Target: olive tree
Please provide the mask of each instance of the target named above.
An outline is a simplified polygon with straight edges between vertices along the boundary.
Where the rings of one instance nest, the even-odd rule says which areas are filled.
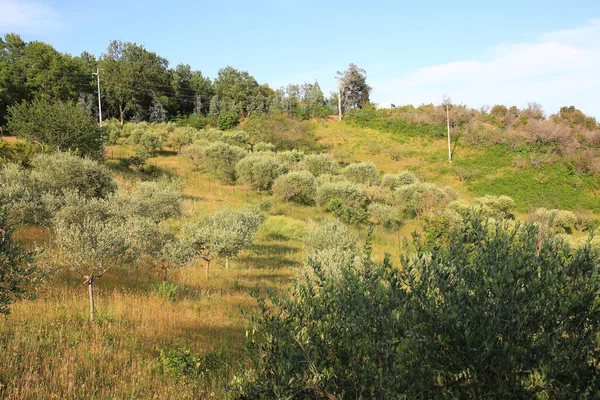
[[[115,193],[117,186],[115,181],[109,168],[91,159],[78,157],[72,154],[63,152],[51,154],[41,154],[35,157],[32,162],[32,179],[36,181],[40,191],[58,194],[67,189],[77,191],[87,198],[105,198]]]
[[[454,190],[448,187],[442,187],[426,182],[417,182],[415,183],[401,186],[394,191],[394,199],[397,204],[404,209],[404,212],[409,216],[422,216],[425,212],[429,212],[447,204],[451,201],[456,199],[458,196]]]
[[[574,213],[570,211],[565,210],[538,208],[540,209],[535,210],[530,217],[531,221],[539,225],[541,230],[548,231],[555,233],[571,233],[576,222],[576,217]]]
[[[140,242],[143,246],[141,249],[141,257],[151,265],[159,268],[162,272],[162,278],[164,282],[168,281],[168,272],[173,269],[182,266],[187,263],[192,259],[184,242],[178,239],[176,235],[167,228],[155,224],[147,225],[138,231]]]
[[[184,147],[180,152],[182,156],[191,160],[192,166],[193,164],[197,173],[199,168],[202,164],[204,159],[204,146],[200,143],[194,143]]]
[[[312,154],[306,155],[300,163],[300,168],[307,170],[317,177],[323,174],[335,174],[337,169],[337,164],[329,153],[323,153],[319,154]]]
[[[12,223],[17,224],[42,224],[50,219],[51,213],[49,205],[52,203],[45,200],[54,200],[44,195],[39,191],[37,186],[31,176],[31,171],[24,168],[16,164],[9,163],[0,168],[0,206],[4,206]]]
[[[0,205],[0,314],[7,314],[10,312],[9,305],[19,298],[22,294],[24,289],[24,285],[35,270],[33,263],[33,254],[27,251],[17,242],[13,238],[14,226],[10,221],[6,209]],[[2,194],[0,194],[1,201]]]
[[[263,220],[263,216],[252,210],[232,210],[225,208],[214,214],[210,215],[199,221],[189,222],[182,227],[179,237],[180,244],[183,248],[182,252],[188,255],[184,256],[188,261],[198,257],[205,262],[205,277],[209,280],[210,263],[217,257],[224,257],[228,267],[230,257],[237,255],[241,250],[252,242],[254,234],[258,229]]]
[[[230,145],[223,142],[216,142],[210,144],[203,149],[204,156],[203,165],[220,179],[229,182],[234,182],[236,179],[236,165],[238,161],[242,159],[248,154],[247,151],[239,147]]]
[[[197,136],[197,131],[194,127],[177,127],[170,133],[169,138],[169,143],[173,148],[177,149],[178,153],[181,153],[183,147],[192,144],[194,140]]]
[[[226,269],[229,267],[229,259],[236,256],[240,251],[250,245],[254,239],[254,235],[264,221],[264,217],[259,213],[253,210],[236,210],[224,208],[211,217],[213,229],[218,229],[222,234],[221,245],[218,255],[225,258]]]
[[[157,151],[161,149],[163,145],[163,140],[161,135],[159,132],[151,131],[145,131],[140,137],[138,142],[139,148],[138,146],[137,152],[141,155],[146,158],[150,157],[154,157]]]
[[[157,181],[149,181],[139,183],[133,192],[123,197],[123,201],[128,204],[133,214],[143,218],[147,218],[157,223],[170,218],[177,218],[181,216],[182,212],[181,204],[183,199],[183,194],[176,182],[170,182],[165,179]]]
[[[314,203],[316,188],[315,178],[309,171],[294,171],[281,176],[276,179],[273,185],[273,191],[274,195],[286,201],[292,201],[303,204],[310,204]]]
[[[346,181],[339,181],[337,182],[331,182],[322,184],[317,190],[316,199],[318,204],[324,206],[331,200],[336,198],[341,200],[345,204],[350,206],[365,207],[368,200],[366,196],[356,184]]]
[[[412,173],[408,171],[403,171],[398,174],[384,174],[381,181],[381,186],[393,190],[399,187],[404,185],[408,185],[414,183],[418,181],[417,177]]]
[[[263,152],[253,153],[238,161],[236,168],[236,173],[239,180],[243,183],[247,183],[259,190],[270,190],[276,178],[280,176],[282,171],[281,164],[273,153]]]
[[[3,195],[2,203],[8,206],[10,217],[16,223],[44,225],[51,222],[52,216],[63,204],[68,193],[76,192],[85,199],[111,197],[116,190],[117,186],[109,169],[94,160],[79,157],[66,153],[56,153],[39,155],[34,158],[30,169],[25,169],[15,164],[8,164],[0,169],[0,188]]]
[[[357,236],[349,231],[348,227],[343,223],[336,219],[327,219],[322,222],[310,232],[305,240],[305,243],[309,251],[309,258],[314,262],[320,263],[323,271],[334,276],[339,276],[342,269],[353,265],[355,259],[359,254],[356,247]]]
[[[136,229],[134,220],[119,218],[100,218],[93,216],[87,216],[75,223],[64,218],[59,214],[56,219],[54,226],[54,234],[59,256],[66,265],[84,279],[83,283],[87,284],[90,304],[90,320],[94,320],[94,295],[93,286],[96,281],[100,279],[111,269],[115,267],[121,262],[133,257],[137,250],[135,233]]]
[[[380,225],[385,229],[391,231],[396,231],[402,226],[403,220],[400,210],[395,206],[385,204],[377,203],[372,203],[366,208],[370,216],[374,221],[376,223]]]
[[[375,165],[371,162],[363,162],[361,163],[353,163],[348,165],[342,170],[342,174],[347,180],[358,184],[373,185],[378,184],[379,180],[379,173]]]

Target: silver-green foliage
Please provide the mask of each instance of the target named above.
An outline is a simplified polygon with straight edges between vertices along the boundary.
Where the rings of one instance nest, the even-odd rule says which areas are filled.
[[[427,212],[437,209],[447,204],[458,197],[455,191],[448,187],[442,187],[426,182],[417,182],[412,184],[402,186],[394,191],[394,199],[397,204],[404,209],[405,213],[410,216],[420,216]]]
[[[403,171],[398,174],[384,174],[381,181],[381,186],[389,188],[393,190],[401,186],[408,185],[414,183],[418,181],[417,177],[412,173],[408,171]]]
[[[305,158],[305,154],[301,151],[295,150],[287,150],[289,151],[278,152],[277,156],[282,166],[284,172],[294,171],[299,169],[299,163]]]
[[[314,204],[315,196],[317,189],[314,176],[309,171],[294,171],[281,176],[276,179],[273,185],[273,192],[275,196],[286,201],[292,201],[304,204]]]
[[[183,199],[183,194],[180,187],[175,183],[164,179],[156,182],[154,181],[140,182],[133,192],[123,197],[123,201],[128,204],[133,214],[143,218],[148,218],[156,223],[171,218],[177,218],[181,216],[182,212],[181,204]]]
[[[163,140],[161,134],[157,132],[149,130],[143,133],[139,139],[137,152],[141,155],[145,157],[153,157],[158,150],[162,149],[163,144]]]
[[[254,152],[237,162],[236,169],[236,173],[240,182],[247,183],[260,190],[270,190],[276,178],[280,176],[282,172],[281,164],[275,154],[270,152]]]
[[[559,234],[560,233],[571,233],[574,227],[577,218],[573,212],[565,210],[552,209],[538,208],[531,216],[531,220],[535,223],[539,225],[542,230],[548,230],[553,233]]]
[[[349,231],[347,226],[343,223],[336,219],[327,219],[322,222],[310,232],[305,240],[305,243],[309,251],[309,258],[314,262],[320,263],[323,270],[329,274],[334,275],[340,275],[343,268],[353,265],[354,261],[358,254],[356,246],[357,237]]]
[[[361,207],[365,205],[367,201],[367,198],[357,185],[348,181],[339,181],[335,182],[325,183],[318,188],[316,196],[316,200],[319,205],[325,206],[331,199],[340,199],[345,205],[356,207]]]
[[[379,173],[375,165],[371,162],[362,162],[360,163],[353,163],[348,165],[342,170],[342,174],[347,180],[358,184],[373,185],[378,184],[379,180]]]
[[[203,165],[218,178],[226,182],[234,182],[236,179],[236,163],[248,154],[247,151],[239,147],[230,145],[223,142],[214,142],[203,148]]]
[[[8,207],[11,220],[18,224],[38,224],[43,225],[51,222],[52,216],[63,204],[68,193],[76,192],[82,197],[88,199],[96,198],[100,199],[110,197],[116,190],[116,185],[109,170],[93,160],[77,157],[64,152],[48,155],[39,155],[34,158],[31,169],[25,169],[15,164],[8,164],[0,169],[0,191],[3,195],[0,202]]]
[[[499,219],[513,218],[513,210],[516,206],[515,202],[509,196],[495,196],[487,195],[482,197],[476,198],[470,203],[460,200],[456,200],[449,203],[447,209],[450,217],[456,222],[468,217],[469,214],[475,213],[480,215],[481,217]]]
[[[69,153],[56,153],[52,154],[40,154],[33,159],[31,176],[38,186],[41,192],[49,192],[54,194],[58,194],[65,190],[74,190],[88,198],[104,198],[115,193],[117,186],[109,169],[105,166],[92,159],[78,157]]]
[[[170,133],[169,138],[169,144],[179,152],[181,152],[184,146],[188,146],[197,138],[198,132],[195,128],[186,126],[182,127],[177,127]]]
[[[378,203],[371,203],[367,208],[368,213],[375,222],[380,225],[386,229],[391,231],[395,231],[399,229],[402,225],[403,221],[402,215],[400,211],[397,206],[390,205]]]
[[[300,163],[299,168],[307,170],[317,177],[324,174],[335,174],[337,169],[337,163],[333,159],[329,153],[323,153],[319,154],[312,154],[306,155]]]

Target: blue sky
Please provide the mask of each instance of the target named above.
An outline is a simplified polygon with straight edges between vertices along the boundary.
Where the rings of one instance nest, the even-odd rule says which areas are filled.
[[[282,0],[242,1],[232,0],[210,1],[104,1],[58,0],[54,1],[0,0],[0,33],[17,32],[26,40],[46,41],[59,50],[76,55],[85,49],[99,56],[112,39],[136,42],[168,59],[173,67],[182,61],[214,78],[219,68],[229,65],[248,71],[260,81],[275,87],[317,79],[326,93],[335,87],[335,73],[353,62],[367,71],[368,81],[373,87],[372,100],[376,102],[402,104],[438,103],[445,92],[456,102],[475,107],[500,103],[522,107],[532,100],[542,104],[548,113],[556,112],[561,105],[575,105],[588,114],[600,117],[600,0],[564,1],[430,1],[306,1]]]

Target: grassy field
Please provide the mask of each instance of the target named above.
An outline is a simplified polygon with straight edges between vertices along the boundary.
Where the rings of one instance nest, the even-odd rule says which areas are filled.
[[[228,270],[218,260],[208,281],[201,268],[187,267],[170,272],[170,285],[161,285],[160,271],[140,266],[113,269],[97,283],[97,322],[88,322],[88,301],[86,289],[78,276],[61,267],[54,269],[54,278],[31,298],[15,304],[10,315],[0,320],[0,397],[13,399],[150,398],[223,398],[225,385],[235,373],[245,368],[244,341],[248,324],[240,309],[253,310],[255,305],[247,289],[266,284],[284,291],[289,286],[296,267],[303,263],[305,255],[299,235],[286,238],[276,237],[266,228],[258,233],[256,243],[233,261]],[[600,211],[598,185],[591,177],[570,175],[558,165],[547,165],[539,169],[514,167],[515,153],[499,147],[481,148],[457,145],[453,166],[448,166],[445,140],[422,137],[405,137],[331,122],[317,124],[316,133],[320,141],[339,161],[373,161],[381,171],[394,172],[407,169],[434,183],[451,186],[465,199],[485,194],[508,194],[516,200],[522,218],[530,208],[542,206]],[[226,206],[237,208],[256,204],[268,197],[240,185],[223,185],[201,172],[195,172],[191,164],[168,150],[148,161],[162,173],[179,177],[185,184],[184,209],[189,218],[198,218]],[[287,203],[270,198],[274,205],[267,215],[295,223],[299,232],[310,228],[328,215],[320,208]],[[379,260],[388,251],[397,263],[400,243],[420,226],[420,221],[409,220],[399,233],[390,233],[378,228],[374,232],[374,256]],[[127,185],[141,175],[121,166],[118,160],[133,153],[130,147],[114,146],[107,148],[107,162],[114,170],[120,185]],[[48,243],[48,233],[38,228],[23,228],[16,234],[30,246]],[[366,227],[355,230],[363,242],[367,234]]]

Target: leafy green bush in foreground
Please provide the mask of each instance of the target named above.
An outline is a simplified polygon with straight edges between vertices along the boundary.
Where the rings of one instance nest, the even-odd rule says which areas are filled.
[[[249,344],[255,367],[233,381],[235,396],[241,399],[272,398],[355,398],[399,399],[463,398],[468,399],[497,398],[523,399],[536,398],[597,398],[600,376],[598,332],[600,327],[600,290],[599,255],[590,246],[574,249],[552,237],[545,237],[540,245],[537,241],[537,229],[534,225],[505,222],[487,222],[471,216],[466,223],[452,232],[446,245],[435,245],[429,251],[421,250],[420,239],[415,240],[417,252],[402,257],[402,269],[394,268],[387,257],[381,265],[371,261],[368,246],[361,267],[348,266],[335,276],[325,273],[325,267],[311,262],[311,274],[299,276],[289,297],[271,293],[255,296],[263,313],[256,318]]]

